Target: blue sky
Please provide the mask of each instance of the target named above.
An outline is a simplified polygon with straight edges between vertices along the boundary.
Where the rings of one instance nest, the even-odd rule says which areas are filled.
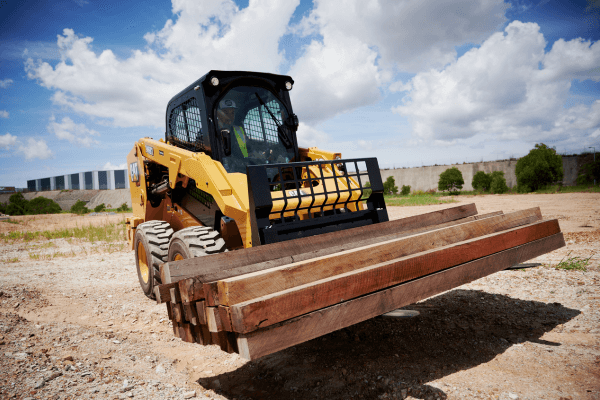
[[[600,1],[504,1],[499,0],[405,1],[273,1],[189,0],[129,2],[81,0],[0,2],[0,184],[24,187],[29,179],[95,169],[120,167],[136,139],[146,136],[157,138],[164,136],[164,109],[171,96],[211,69],[235,69],[290,74],[296,83],[290,95],[301,122],[299,137],[301,144],[341,152],[345,158],[375,156],[383,167],[401,167],[468,162],[522,156],[540,141],[556,147],[560,153],[578,153],[600,142]]]

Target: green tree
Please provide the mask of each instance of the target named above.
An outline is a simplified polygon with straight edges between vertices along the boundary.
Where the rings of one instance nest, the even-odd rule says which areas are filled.
[[[486,174],[484,171],[478,171],[474,176],[472,181],[472,185],[473,189],[480,191],[487,191],[490,189],[491,181],[492,183],[492,178],[490,174]]]
[[[490,174],[491,180],[490,191],[495,194],[501,194],[506,193],[509,189],[506,183],[506,179],[504,177],[504,172],[499,171],[495,171]]]
[[[94,208],[94,212],[101,212],[105,210],[105,205],[106,204],[102,203],[98,205]]]
[[[28,202],[24,197],[22,193],[18,192],[10,196],[8,205],[5,212],[9,215],[25,215]]]
[[[452,167],[441,173],[438,183],[438,190],[443,191],[447,191],[451,194],[458,194],[462,188],[464,184],[464,180],[461,171],[456,167]]]
[[[544,187],[554,182],[562,181],[563,177],[562,157],[556,153],[555,149],[547,147],[544,143],[534,145],[534,149],[530,150],[529,154],[521,158],[517,162],[515,171],[519,188],[522,191],[534,191]]]
[[[57,203],[50,199],[40,196],[29,201],[24,212],[28,215],[47,214],[54,214],[59,213],[62,211],[60,207]]]
[[[402,196],[406,196],[410,194],[411,185],[403,185],[401,189],[401,194]]]
[[[398,188],[395,184],[395,179],[391,176],[390,175],[384,183],[383,182],[384,194],[397,194],[398,190]]]
[[[127,204],[128,203],[121,203],[123,204],[119,207],[117,209],[118,212],[125,212],[129,210],[129,208]]]
[[[577,178],[577,185],[591,184],[595,179],[597,183],[600,182],[600,159],[586,164],[585,164],[580,168],[580,173]]]
[[[83,200],[78,200],[71,208],[70,210],[72,213],[81,214],[89,213],[90,211],[86,206],[86,202],[82,201]]]

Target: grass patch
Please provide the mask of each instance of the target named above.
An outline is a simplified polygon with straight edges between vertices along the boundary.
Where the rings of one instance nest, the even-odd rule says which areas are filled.
[[[451,203],[457,202],[456,200],[447,198],[441,199],[442,196],[447,196],[447,194],[433,193],[424,193],[422,194],[412,194],[408,196],[384,196],[385,201],[387,206],[420,206],[440,204]]]
[[[19,258],[17,257],[14,257],[12,258],[7,259],[1,261],[3,262],[8,263],[14,263],[19,262]]]
[[[4,220],[0,222],[4,222],[12,224],[20,224],[20,222],[15,220],[7,219],[8,220]]]
[[[57,239],[61,238],[66,239],[72,238],[96,242],[100,241],[107,242],[116,242],[125,240],[125,225],[122,223],[114,223],[102,226],[93,226],[69,228],[51,231],[18,232],[0,233],[0,239],[5,242],[21,240],[28,242],[30,241],[44,239]]]
[[[542,189],[538,189],[535,193],[545,194],[560,193],[577,193],[581,192],[586,193],[600,193],[600,186],[596,184],[596,186],[588,184],[589,185],[564,186],[552,185]]]
[[[570,270],[574,270],[587,271],[587,266],[589,265],[589,261],[593,255],[586,259],[579,257],[569,257],[572,252],[570,252],[553,268],[557,269]]]

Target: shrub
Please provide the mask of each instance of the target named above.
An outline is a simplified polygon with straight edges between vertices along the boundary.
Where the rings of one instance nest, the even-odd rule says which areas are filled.
[[[120,212],[125,212],[129,210],[129,208],[127,204],[128,203],[124,203],[119,207],[118,206],[117,211]]]
[[[501,194],[506,193],[509,189],[507,185],[504,177],[504,173],[500,171],[496,171],[490,174],[490,176],[492,179],[490,187],[490,191],[495,194]]]
[[[472,182],[472,186],[474,190],[481,191],[487,191],[490,189],[491,181],[492,183],[492,178],[490,174],[487,174],[483,171],[478,171],[474,176]]]
[[[25,215],[28,202],[24,197],[22,193],[18,192],[11,195],[9,199],[9,203],[5,210],[8,215]]]
[[[593,183],[593,181],[600,182],[600,160],[598,160],[593,162],[584,164],[580,169],[580,173],[577,178],[577,185],[583,185]]]
[[[410,194],[411,185],[403,185],[401,189],[401,195],[406,196]]]
[[[89,213],[90,211],[86,206],[86,202],[82,201],[83,200],[79,200],[71,207],[70,212],[82,215],[81,214]]]
[[[395,179],[391,176],[390,175],[384,183],[383,182],[384,194],[397,194],[398,190],[398,188],[395,184]]]
[[[518,187],[520,191],[534,191],[544,187],[554,182],[561,181],[563,178],[562,157],[556,153],[555,149],[547,147],[544,143],[536,145],[527,155],[517,161],[515,172],[517,177]]]
[[[40,196],[29,201],[25,209],[25,213],[28,215],[47,214],[56,214],[62,211],[60,207],[57,203],[50,199]]]
[[[6,213],[6,209],[7,205],[3,203],[0,203],[0,213],[4,214]]]
[[[102,203],[98,205],[94,208],[94,212],[101,212],[105,210],[105,205],[106,204]]]
[[[452,194],[458,194],[462,188],[464,184],[464,180],[461,172],[457,167],[453,167],[448,169],[440,174],[440,178],[438,182],[438,189],[441,191],[448,191]]]
[[[371,185],[370,182],[367,181],[364,185],[363,195],[362,198],[365,199],[369,198],[372,192],[372,189],[370,189]]]

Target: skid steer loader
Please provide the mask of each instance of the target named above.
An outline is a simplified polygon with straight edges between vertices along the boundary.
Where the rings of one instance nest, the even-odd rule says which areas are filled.
[[[140,284],[147,297],[154,298],[154,286],[160,283],[159,265],[163,263],[242,249],[387,221],[388,217],[383,198],[383,187],[377,162],[374,158],[342,160],[341,155],[316,148],[299,148],[296,135],[299,121],[292,108],[289,93],[294,83],[291,77],[264,73],[225,71],[210,71],[170,100],[167,107],[165,139],[144,138],[138,141],[127,157],[134,217],[126,219],[128,240],[134,250]],[[366,188],[371,194],[365,198]]]
[[[510,213],[496,212],[478,215],[474,204],[460,205],[388,222],[379,167],[376,158],[342,159],[340,154],[313,148],[299,148],[297,138],[298,119],[293,112],[289,94],[295,82],[288,76],[251,72],[211,71],[171,99],[166,110],[166,137],[157,141],[146,137],[137,141],[127,158],[134,216],[127,219],[127,236],[134,252],[139,280],[145,295],[165,305],[176,336],[186,341],[206,345],[212,344],[253,360],[397,309],[531,259],[566,245],[557,220],[543,220],[539,207]]]

